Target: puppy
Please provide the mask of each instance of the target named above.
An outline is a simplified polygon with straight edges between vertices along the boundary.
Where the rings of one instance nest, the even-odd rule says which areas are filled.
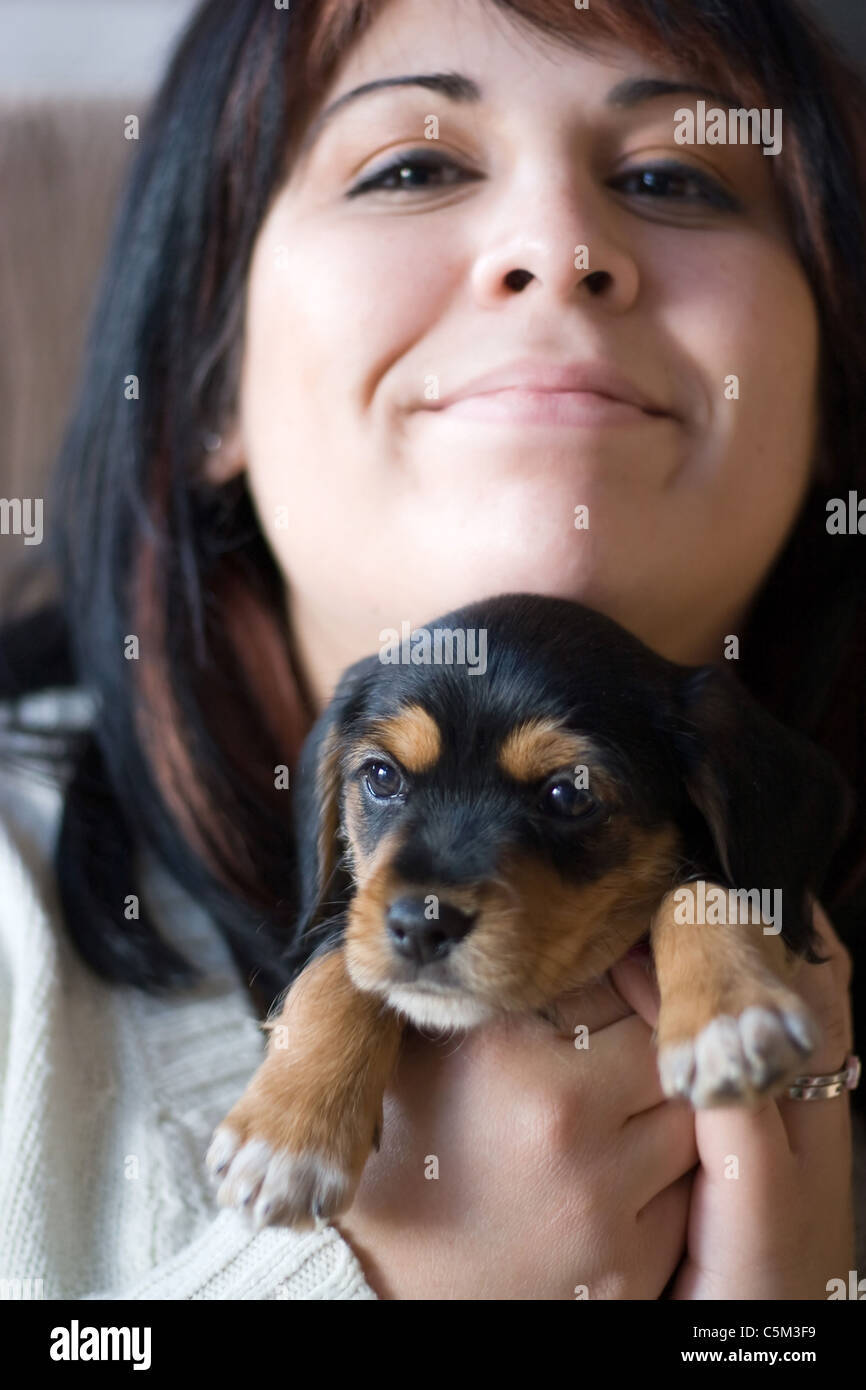
[[[301,910],[292,958],[294,980],[278,1014],[263,1025],[269,1035],[266,1059],[214,1137],[207,1158],[222,1204],[245,1206],[257,1227],[275,1220],[304,1229],[349,1207],[371,1148],[379,1143],[383,1099],[406,1023],[435,1030],[468,1029],[504,1013],[536,1012],[557,1026],[556,997],[598,978],[649,931],[661,999],[656,1041],[662,1090],[699,1106],[755,1102],[790,1082],[818,1041],[815,1025],[789,981],[798,956],[815,960],[811,909],[852,812],[852,795],[832,759],[769,716],[723,666],[686,667],[666,661],[606,617],[566,600],[520,594],[495,597],[452,612],[414,635],[397,663],[376,654],[349,667],[305,744],[295,778]],[[456,660],[467,637],[474,662]]]

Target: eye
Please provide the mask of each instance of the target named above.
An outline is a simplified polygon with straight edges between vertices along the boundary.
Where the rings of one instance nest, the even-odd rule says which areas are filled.
[[[586,818],[599,809],[599,804],[588,790],[576,787],[572,778],[565,775],[558,775],[547,783],[542,791],[539,804],[541,810],[547,814],[566,819],[579,819]]]
[[[698,170],[676,161],[670,161],[625,171],[610,182],[610,186],[623,193],[643,198],[688,204],[702,203],[726,211],[741,211],[741,204],[720,183]]]
[[[404,788],[403,778],[397,769],[389,763],[379,760],[368,763],[365,772],[365,784],[374,798],[381,800],[390,800],[399,795]]]
[[[352,198],[376,190],[387,192],[423,192],[431,188],[441,188],[455,185],[466,180],[472,180],[480,177],[465,169],[454,161],[426,150],[414,150],[398,156],[382,168],[362,179],[348,191],[347,197]],[[435,178],[437,174],[442,175],[441,180]]]

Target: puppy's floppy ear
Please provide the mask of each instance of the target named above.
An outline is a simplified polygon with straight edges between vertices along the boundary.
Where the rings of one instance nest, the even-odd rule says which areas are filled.
[[[297,889],[298,917],[295,940],[304,955],[316,945],[340,935],[342,928],[340,916],[348,904],[351,893],[351,879],[341,863],[343,850],[342,827],[343,782],[341,766],[346,734],[363,708],[369,686],[382,669],[377,657],[366,658],[347,669],[341,677],[333,697],[307,736],[295,771],[292,803],[297,860]],[[322,918],[327,926],[317,934],[314,930]]]
[[[809,891],[819,898],[830,864],[850,822],[854,805],[853,793],[834,760],[802,734],[787,727],[771,716],[727,669],[710,665],[691,670],[678,689],[678,712],[675,742],[687,792],[708,830],[724,877],[732,888],[782,890],[783,936],[797,951],[812,947],[812,921],[806,895]]]

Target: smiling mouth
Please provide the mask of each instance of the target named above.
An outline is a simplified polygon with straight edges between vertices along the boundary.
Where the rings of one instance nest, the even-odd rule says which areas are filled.
[[[540,425],[574,428],[596,428],[645,426],[673,419],[666,412],[654,411],[614,397],[591,391],[571,390],[567,391],[514,387],[475,394],[439,407],[436,413],[445,417],[492,423]]]

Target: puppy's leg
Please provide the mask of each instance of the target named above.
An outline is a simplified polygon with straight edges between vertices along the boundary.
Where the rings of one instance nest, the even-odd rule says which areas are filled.
[[[708,924],[697,921],[697,903],[690,922],[682,922],[682,892],[696,893],[695,884],[688,884],[665,897],[652,922],[652,943],[661,1000],[657,1035],[659,1072],[666,1095],[687,1097],[695,1107],[755,1103],[789,1083],[818,1042],[817,1029],[801,998],[787,985],[793,961],[780,935],[764,934],[762,923]]]
[[[347,974],[342,946],[311,962],[292,986],[278,1019],[265,1025],[270,1034],[266,1056],[247,1089],[216,1132],[206,1159],[214,1178],[221,1178],[218,1202],[248,1209],[257,1228],[276,1220],[302,1229],[312,1227],[319,1218],[330,1219],[349,1208],[372,1144],[378,1144],[383,1095],[397,1057],[402,1029],[398,1016],[374,996],[358,991]]]

